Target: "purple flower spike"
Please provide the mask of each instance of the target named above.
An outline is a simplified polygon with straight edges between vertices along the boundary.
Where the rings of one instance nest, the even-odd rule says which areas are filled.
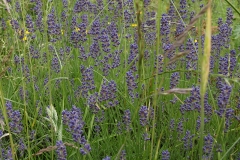
[[[60,160],[67,160],[67,154],[66,147],[62,141],[58,141],[56,142],[57,150],[56,148],[57,155],[57,159]]]

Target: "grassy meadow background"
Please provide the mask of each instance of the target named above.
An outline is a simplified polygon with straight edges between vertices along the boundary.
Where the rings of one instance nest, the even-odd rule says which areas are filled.
[[[156,159],[166,160],[189,159],[194,160],[199,159],[240,160],[240,154],[240,11],[240,0],[234,0],[124,0],[2,0],[0,4],[0,51],[1,55],[0,84],[0,160],[16,160],[29,159],[46,160],[50,159],[93,160],[141,160]]]

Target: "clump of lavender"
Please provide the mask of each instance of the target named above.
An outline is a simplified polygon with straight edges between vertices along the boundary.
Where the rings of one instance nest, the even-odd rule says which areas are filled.
[[[108,0],[108,11],[111,12],[114,10],[114,1]]]
[[[226,108],[229,102],[231,91],[232,93],[232,87],[227,84],[222,82],[221,85],[220,89],[220,93],[217,99],[218,103],[218,110],[214,112],[216,112],[221,118],[223,116],[226,110]]]
[[[232,8],[227,8],[227,15],[226,22],[229,26],[230,25],[233,23],[233,13]]]
[[[74,14],[71,20],[71,23],[70,28],[73,30],[75,30],[77,25],[77,16],[75,15]]]
[[[128,131],[132,129],[130,127],[131,121],[131,113],[129,109],[128,109],[124,111],[124,114],[122,120],[123,118],[123,124],[125,125],[125,129]]]
[[[145,25],[143,29],[144,29],[144,33],[145,32],[149,30],[149,32],[154,33],[156,33],[156,21],[155,16],[156,18],[156,12],[152,11],[151,12],[147,12],[146,15],[146,22],[143,24]],[[156,35],[155,36],[156,38]]]
[[[78,48],[79,48],[80,55],[77,57],[80,58],[82,61],[86,61],[89,56],[88,54],[86,54],[86,52],[85,52],[85,48],[84,48],[85,47],[80,45]],[[90,53],[93,53],[90,51]],[[91,49],[90,49],[91,50]]]
[[[177,130],[179,139],[180,139],[180,137],[183,133],[183,120],[180,120],[177,126]]]
[[[31,130],[30,135],[30,140],[34,140],[34,139],[36,135],[36,130]],[[39,112],[41,112],[41,108],[40,107]],[[38,114],[41,115],[41,113]]]
[[[164,42],[163,47],[165,43],[169,43],[170,29],[170,22],[169,24],[170,19],[168,15],[166,14],[162,14],[161,21],[160,32],[163,37],[162,40],[163,44]]]
[[[152,45],[156,44],[156,37],[157,39],[156,33],[155,24],[153,28],[153,26],[148,26],[147,24],[143,24],[144,42],[145,40],[146,46],[154,46]]]
[[[22,64],[21,68],[22,66],[22,71],[27,81],[28,84],[31,80],[30,70],[28,65],[26,64],[27,65]]]
[[[34,23],[31,16],[27,14],[26,17],[26,26],[29,32],[33,33],[35,31],[34,27]]]
[[[185,150],[191,150],[192,148],[192,139],[194,136],[194,134],[193,136],[189,130],[187,130],[185,136],[182,138],[182,142],[183,140]]]
[[[22,116],[19,110],[13,110],[12,105],[13,104],[9,101],[6,101],[6,105],[7,113],[10,123],[9,121],[10,130],[14,133],[18,134],[22,132],[23,128],[22,120]]]
[[[118,47],[120,44],[118,36],[118,30],[116,25],[115,22],[111,22],[111,24],[107,27],[110,37],[112,43],[114,47]]]
[[[143,136],[142,134],[144,141],[149,141],[150,140],[150,136],[146,131],[144,134],[143,132]]]
[[[212,136],[209,134],[208,135],[204,137],[204,144],[203,148],[204,156],[208,157],[208,159],[211,159],[212,155],[211,154],[213,149],[213,145],[214,141]]]
[[[212,111],[212,107],[208,102],[208,93],[206,93],[204,97],[204,112],[206,117],[210,118],[212,114],[213,110]]]
[[[10,22],[11,25],[13,29],[17,32],[20,28],[19,22],[16,20],[12,19]]]
[[[170,89],[175,88],[179,82],[180,77],[179,72],[174,72],[171,76],[170,85]]]
[[[35,4],[33,10],[34,12],[35,10],[36,15],[42,14],[42,7],[43,5],[41,0],[35,0]]]
[[[198,42],[194,42],[190,39],[188,39],[186,46],[186,50],[188,50],[191,52],[187,54],[186,59],[186,69],[188,70],[192,70],[190,69],[196,70],[197,66],[198,57],[197,53],[198,47]],[[189,79],[191,78],[190,72],[189,74],[187,71],[186,76],[186,78]]]
[[[100,25],[100,21],[98,17],[93,23],[91,26],[91,28],[88,33],[88,34],[93,35],[93,40],[98,40],[98,36],[100,35],[101,26]]]
[[[40,54],[38,50],[36,49],[31,45],[29,48],[29,53],[30,51],[31,58],[35,59],[39,59],[40,58]]]
[[[97,112],[100,114],[97,114],[94,120],[94,121],[96,124],[94,127],[94,129],[97,135],[98,134],[101,132],[101,127],[98,125],[101,124],[104,120],[105,119],[104,112],[105,114],[104,110],[99,111],[101,112]]]
[[[94,59],[98,58],[100,55],[100,49],[98,40],[94,40],[90,47],[89,51],[90,49],[90,51],[89,55]]]
[[[230,37],[232,33],[232,29],[230,25],[232,24],[233,17],[232,10],[229,8],[227,12],[227,19],[225,24],[223,21],[221,21],[219,22],[218,27],[219,28],[218,41],[220,46],[219,48],[223,47],[222,46],[226,48],[229,48]]]
[[[229,69],[230,73],[230,77],[234,76],[233,75],[233,73],[237,64],[236,51],[235,50],[231,50],[230,53],[230,68]]]
[[[68,0],[62,0],[62,3],[64,8],[68,8]]]
[[[235,118],[234,117],[234,110],[231,108],[227,108],[225,114],[225,127],[224,131],[227,132],[228,131],[231,124],[231,119]]]
[[[111,80],[113,81],[109,81],[108,84],[105,79],[102,85],[99,97],[99,101],[102,102],[104,101],[108,102],[107,105],[109,107],[113,107],[117,105],[118,103],[117,99],[116,101],[116,97],[117,87],[115,81]]]
[[[134,96],[134,91],[137,87],[136,78],[134,76],[132,71],[131,70],[127,72],[126,75],[126,79],[128,88],[128,92],[132,99],[136,98],[135,94]]]
[[[146,37],[144,39],[147,45],[151,45],[150,46],[155,44],[156,42],[156,32],[155,31],[153,32],[149,32],[145,33],[144,37]]]
[[[219,74],[222,74],[227,76],[228,74],[228,67],[229,63],[228,58],[228,54],[224,55],[226,56],[220,57],[219,62]]]
[[[87,100],[87,104],[88,104],[90,108],[93,113],[97,113],[100,109],[96,104],[97,104],[99,98],[97,97],[99,97],[98,94],[99,93],[94,93],[90,95],[89,95]]]
[[[24,145],[24,141],[23,138],[20,138],[19,143],[18,149],[20,152],[20,156],[23,157],[24,153],[24,152],[27,148],[25,144]]]
[[[183,33],[185,28],[185,27],[184,23],[181,19],[177,21],[177,24],[175,33],[175,37],[177,37]]]
[[[9,149],[4,150],[6,149],[2,149],[1,153],[2,151],[2,158],[6,160],[13,160],[13,158],[12,151],[10,147],[7,148]]]
[[[97,5],[98,11],[104,10],[103,9],[104,7],[103,0],[97,0]]]
[[[84,135],[84,131],[83,129],[85,124],[82,117],[82,113],[80,109],[75,106],[72,106],[72,108],[70,111],[64,110],[63,109],[62,116],[63,124],[67,126],[69,126],[68,127],[67,131],[71,133],[74,141],[77,143],[81,144],[84,147],[80,148],[80,153],[84,155],[90,152],[91,150],[91,148],[89,144],[88,144],[86,139]]]
[[[87,11],[88,7],[88,0],[77,0],[74,6],[74,11],[75,13],[79,13],[85,11]]]
[[[129,27],[132,22],[133,24],[133,18],[131,12],[128,10],[124,10],[124,16],[125,28],[128,28]]]
[[[200,112],[200,88],[198,87],[194,87],[194,86],[192,87],[191,96],[189,97],[185,100],[183,105],[181,105],[180,110],[183,115],[186,111],[191,111],[195,109],[199,112]]]
[[[15,6],[15,8],[16,12],[20,13],[21,11],[21,7],[19,1],[16,1]]]
[[[80,41],[83,42],[84,42],[88,39],[86,38],[87,32],[87,25],[83,22],[81,23],[77,26],[79,30],[78,32],[79,32]]]
[[[169,124],[170,131],[173,131],[175,127],[175,120],[173,119],[170,120],[170,126]]]
[[[63,10],[61,14],[61,20],[62,20],[62,22],[66,22],[67,21],[67,13],[66,13],[67,11]],[[63,24],[65,24],[63,23]],[[65,26],[65,25],[64,26]]]
[[[141,126],[145,126],[148,125],[150,120],[153,119],[154,113],[154,109],[150,107],[149,109],[147,106],[142,106],[139,111],[139,116],[140,124]]]
[[[143,126],[147,125],[148,110],[147,106],[142,106],[140,109],[139,114],[140,120],[140,124]]]
[[[93,13],[96,17],[99,12],[98,11],[97,5],[94,3],[89,2],[88,5],[88,12]]]
[[[157,56],[156,57],[155,66],[153,67],[157,68],[158,75],[159,74],[163,72],[163,55],[159,55]]]
[[[52,57],[51,68],[54,72],[59,73],[61,68],[60,65],[59,59],[58,58],[56,54],[55,53],[53,59]]]
[[[91,150],[90,144],[86,143],[81,149],[80,147],[80,152],[83,156],[84,155],[88,154]]]
[[[109,61],[112,56],[112,54],[107,54],[109,55],[104,56],[102,60],[100,61],[102,64],[103,65],[102,70],[104,76],[108,76],[111,68],[111,64],[110,66]],[[95,65],[97,65],[96,63]]]
[[[170,154],[168,150],[163,150],[162,153],[162,158],[160,159],[165,160],[169,160],[170,158]]]
[[[198,116],[196,122],[196,130],[199,131],[201,122],[201,120],[200,116]],[[209,121],[209,119],[205,118],[204,119],[204,123],[210,122]]]
[[[78,24],[80,25],[74,24],[72,22],[73,30],[71,33],[70,40],[74,47],[77,48],[79,47],[79,43],[82,42],[82,43],[86,41],[87,40],[86,35],[87,35],[86,32],[87,27],[85,23],[83,21],[82,23]]]
[[[136,70],[137,72],[136,63],[138,59],[136,58],[138,54],[138,45],[135,43],[134,43],[130,45],[130,53],[128,59],[128,64],[129,64],[133,63],[131,67],[131,70],[135,72]]]
[[[86,98],[88,95],[88,91],[96,89],[95,88],[95,86],[93,74],[93,67],[86,68],[85,66],[81,65],[80,70],[82,74],[82,86],[80,87],[81,89],[82,96]]]
[[[150,5],[151,0],[150,2],[150,0],[145,0],[143,1],[144,7],[148,7],[146,6]]]
[[[80,40],[80,38],[81,38],[76,30],[73,30],[71,34],[70,39],[71,42],[75,48],[80,47],[77,45]]]
[[[175,16],[176,13],[175,8],[172,2],[171,0],[168,13],[169,19],[172,23],[176,18],[176,14]],[[172,25],[172,27],[173,27],[173,26]]]
[[[180,9],[179,14],[180,12],[181,17],[183,20],[187,18],[187,9],[186,11],[187,5],[187,1],[185,0],[180,0]]]
[[[48,13],[47,19],[48,29],[48,33],[51,37],[52,36],[51,42],[52,40],[53,42],[59,39],[61,34],[61,28],[59,23],[58,25],[56,18],[55,9],[53,8],[50,13],[49,15]]]
[[[1,18],[1,27],[4,31],[5,30],[7,26],[6,27],[6,23],[4,19],[5,18]]]
[[[126,151],[124,150],[122,150],[120,156],[120,160],[126,160]]]
[[[119,65],[120,67],[120,55],[122,52],[122,50],[116,50],[113,54],[112,58],[113,56],[113,60],[111,68],[113,69],[118,67]]]
[[[62,141],[57,141],[56,144],[57,150],[56,148],[57,158],[59,160],[67,160],[67,154],[66,147]]]

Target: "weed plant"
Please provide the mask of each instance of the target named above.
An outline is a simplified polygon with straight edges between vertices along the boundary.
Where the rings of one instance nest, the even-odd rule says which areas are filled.
[[[0,76],[0,160],[32,159],[41,160],[56,159],[63,160],[67,159],[76,160],[84,159],[89,160],[109,159],[122,160],[140,160],[157,159],[166,160],[189,159],[221,159],[226,160],[231,159],[240,160],[240,56],[239,28],[235,27],[240,25],[239,0],[232,1],[174,0],[61,0],[2,0],[0,4],[1,13],[0,38],[1,61]]]

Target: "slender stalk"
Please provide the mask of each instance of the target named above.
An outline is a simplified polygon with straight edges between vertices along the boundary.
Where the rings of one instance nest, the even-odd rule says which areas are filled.
[[[207,10],[206,30],[205,39],[204,50],[204,54],[202,58],[201,75],[201,85],[200,89],[201,103],[201,109],[200,113],[201,117],[200,134],[199,154],[199,159],[202,159],[203,138],[204,136],[204,98],[206,91],[208,80],[209,72],[210,68],[210,64],[211,46],[211,8],[211,0],[209,0],[209,4]]]
[[[159,9],[157,11],[157,18],[156,22],[157,26],[157,39],[156,50],[157,64],[156,68],[155,73],[158,74],[158,66],[160,65],[158,59],[160,44],[160,16],[159,18],[161,11],[161,4],[159,1],[158,4]],[[156,113],[157,103],[157,97],[158,87],[157,89],[158,83],[158,76],[156,76],[155,87],[156,85],[155,93],[153,101],[154,114],[153,117],[153,126],[155,125],[156,119],[156,115],[155,111]],[[153,149],[155,137],[155,127],[153,127],[152,130],[151,144],[150,159],[152,159],[153,153]],[[159,112],[160,112],[159,118],[162,118],[161,113],[162,111],[160,106]]]
[[[143,11],[144,11],[143,8],[143,4],[139,4],[139,2],[136,3],[137,15],[137,28],[138,38],[138,42],[139,58],[139,63],[138,67],[139,73],[139,78],[141,81],[142,69],[144,65],[143,65],[144,49],[144,45],[142,31],[142,16],[140,16],[144,14]]]

